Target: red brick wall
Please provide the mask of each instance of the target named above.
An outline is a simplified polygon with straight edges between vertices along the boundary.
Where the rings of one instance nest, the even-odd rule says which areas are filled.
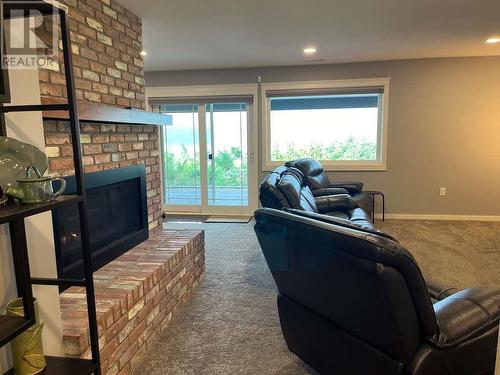
[[[69,9],[72,46],[76,92],[77,99],[87,101],[129,107],[145,109],[144,70],[143,58],[140,53],[143,47],[142,42],[142,20],[123,7],[115,0],[61,0]],[[65,84],[61,54],[60,63],[52,70],[40,70],[39,74],[42,96],[62,98],[66,95],[64,88]],[[51,31],[51,25],[47,22],[46,27]]]
[[[115,0],[61,0],[69,8],[76,91],[77,99],[109,105],[130,107],[145,109],[143,58],[140,54],[142,50],[142,23],[140,19],[122,6]],[[81,123],[81,128],[85,170],[88,173],[140,164],[146,165],[149,225],[151,230],[161,227],[162,206],[161,201],[161,182],[158,127],[154,126]],[[46,141],[46,152],[49,157],[49,172],[54,175],[61,175],[65,176],[74,174],[68,121],[44,121],[44,126]],[[39,75],[42,96],[61,98],[65,96],[64,69],[61,56],[60,65],[54,70],[40,70]]]

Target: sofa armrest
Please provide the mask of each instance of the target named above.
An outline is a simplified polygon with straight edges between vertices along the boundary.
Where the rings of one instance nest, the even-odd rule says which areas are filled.
[[[314,197],[328,196],[330,195],[349,194],[349,193],[346,189],[340,188],[335,188],[332,187],[328,188],[324,188],[316,189],[312,191]]]
[[[435,299],[439,301],[459,291],[456,288],[446,287],[443,286],[438,283],[426,280],[426,283],[427,287],[430,297]]]
[[[447,348],[457,346],[484,333],[499,323],[500,311],[500,289],[492,288],[472,288],[463,290],[447,297],[433,305],[435,311],[437,322],[439,327],[439,331],[431,340],[432,344],[440,348]]]
[[[345,182],[332,182],[329,187],[332,188],[340,188],[344,189],[348,191],[350,195],[360,194],[363,190],[364,185],[362,182],[354,181],[347,181]]]
[[[320,213],[327,213],[335,211],[347,211],[354,210],[357,206],[355,202],[350,195],[346,194],[342,194],[338,195],[333,195],[317,197],[315,199],[319,214]]]
[[[333,216],[326,215],[313,212],[289,208],[285,208],[282,210],[300,216],[305,217],[316,220],[326,223],[340,226],[356,230],[361,230],[368,233],[384,237],[398,243],[397,239],[375,228],[372,223],[368,223],[361,221],[353,222],[349,220]]]

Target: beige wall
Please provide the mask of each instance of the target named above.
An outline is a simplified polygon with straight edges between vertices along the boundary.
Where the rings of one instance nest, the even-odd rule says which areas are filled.
[[[388,213],[408,214],[461,215],[500,215],[500,57],[479,57],[475,58],[446,58],[312,66],[190,71],[156,72],[145,73],[147,87],[164,86],[244,83],[256,82],[258,74],[266,82],[384,77],[391,77],[390,89],[387,172],[332,172],[330,177],[336,180],[351,179],[364,181],[368,189],[382,190],[386,195]],[[448,197],[440,198],[439,187],[447,187]]]

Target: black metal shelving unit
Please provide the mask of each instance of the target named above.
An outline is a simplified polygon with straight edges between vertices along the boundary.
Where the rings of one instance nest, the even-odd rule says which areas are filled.
[[[41,0],[34,2],[2,3],[4,19],[11,18],[11,9],[23,9],[25,17],[29,15],[29,11],[35,9],[45,15],[52,14],[57,14],[59,18],[63,50],[67,95],[67,104],[37,105],[10,105],[0,107],[0,114],[12,112],[46,111],[51,110],[64,110],[69,112],[69,117],[74,163],[76,186],[76,195],[62,196],[51,202],[35,205],[26,206],[17,204],[11,204],[5,207],[0,207],[0,224],[9,224],[13,258],[18,295],[22,296],[25,309],[25,318],[0,315],[0,348],[35,323],[35,316],[32,292],[32,285],[69,286],[86,287],[89,328],[92,359],[82,359],[59,357],[46,357],[47,366],[44,374],[101,374],[100,366],[98,336],[93,277],[89,241],[87,210],[87,202],[80,139],[80,128],[75,94],[69,22],[69,16],[66,10]],[[84,280],[32,278],[30,273],[25,225],[25,218],[68,204],[78,203],[84,273]],[[6,129],[0,129],[0,133],[4,133]]]

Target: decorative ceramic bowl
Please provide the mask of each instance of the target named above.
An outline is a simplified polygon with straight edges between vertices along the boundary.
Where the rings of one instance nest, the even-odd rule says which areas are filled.
[[[45,173],[48,167],[48,159],[46,155],[37,148],[29,144],[21,142],[12,138],[0,136],[0,185],[4,190],[9,187],[18,188],[18,180],[26,179],[26,172],[29,166],[36,167],[42,175]]]

